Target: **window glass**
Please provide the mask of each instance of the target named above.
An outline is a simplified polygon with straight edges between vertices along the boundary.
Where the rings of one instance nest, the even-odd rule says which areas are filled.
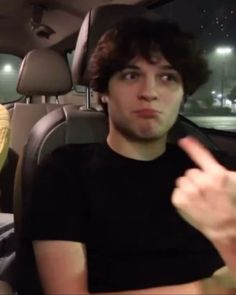
[[[194,32],[198,37],[205,54],[208,59],[212,73],[208,83],[202,86],[195,94],[188,98],[182,113],[202,127],[224,130],[228,130],[236,132],[236,0],[190,0],[175,0],[164,5],[155,7],[154,10],[163,18],[170,18],[176,20],[184,30]]]
[[[0,54],[0,103],[4,104],[5,103],[9,103],[18,100],[21,96],[21,95],[17,93],[16,89],[18,77],[18,75],[21,63],[22,60],[18,57],[12,55],[6,54]]]

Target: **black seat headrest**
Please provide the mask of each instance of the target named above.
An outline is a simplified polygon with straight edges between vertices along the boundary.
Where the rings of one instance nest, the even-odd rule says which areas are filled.
[[[75,50],[74,55],[72,67],[72,78],[74,83],[80,85],[89,86],[89,82],[87,70],[88,68],[88,62],[93,51],[98,41],[103,34],[117,23],[123,19],[130,17],[135,17],[139,16],[151,18],[155,18],[158,16],[149,10],[143,7],[139,6],[121,4],[101,6],[91,10],[88,12],[83,22],[79,33]]]

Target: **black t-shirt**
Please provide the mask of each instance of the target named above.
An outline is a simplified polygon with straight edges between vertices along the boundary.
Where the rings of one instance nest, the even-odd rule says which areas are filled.
[[[68,145],[57,150],[40,166],[23,226],[22,239],[18,256],[20,261],[24,266],[24,274],[21,280],[26,280],[29,288],[29,281],[32,282],[32,288],[36,288],[37,277],[32,277],[35,273],[35,263],[32,248],[32,240],[65,240],[82,242],[86,245],[88,274],[88,284],[90,292],[107,292],[155,287],[160,286],[186,283],[208,277],[217,269],[221,267],[223,263],[217,252],[204,236],[181,218],[171,203],[171,196],[176,178],[184,174],[187,169],[196,166],[176,145],[168,145],[165,153],[158,158],[150,161],[141,161],[124,157],[111,150],[107,144],[91,144],[89,145]]]

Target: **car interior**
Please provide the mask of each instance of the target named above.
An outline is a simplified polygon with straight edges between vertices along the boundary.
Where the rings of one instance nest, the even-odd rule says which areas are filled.
[[[14,271],[15,251],[14,244],[20,232],[22,214],[30,197],[30,191],[37,167],[48,153],[65,144],[74,143],[84,144],[104,141],[108,132],[108,125],[107,118],[97,103],[97,94],[89,87],[88,74],[88,62],[92,52],[102,34],[118,21],[124,18],[143,15],[150,17],[174,17],[179,14],[176,7],[181,11],[188,0],[145,0],[110,1],[102,0],[44,0],[24,1],[14,0],[8,1],[4,0],[0,4],[0,68],[2,65],[2,91],[0,101],[7,109],[10,117],[10,146],[4,166],[0,173],[0,231],[3,236],[0,242],[4,243],[2,259],[0,263],[0,294],[18,294],[12,278]],[[224,69],[222,75],[222,67],[215,84],[218,88],[219,96],[215,96],[213,82],[205,88],[201,89],[197,97],[190,97],[184,111],[180,114],[176,123],[170,132],[168,140],[175,143],[181,138],[187,135],[193,135],[209,149],[215,151],[220,151],[236,157],[236,95],[235,70],[225,68],[236,63],[236,59],[233,55],[229,57],[224,57]],[[197,27],[202,28],[202,14],[208,10],[202,0],[201,8],[196,0],[199,16]],[[229,9],[236,12],[236,4],[230,4]],[[229,45],[233,46],[235,42],[233,32]],[[11,69],[9,59],[16,68]],[[194,107],[194,99],[200,102]],[[212,102],[204,105],[204,99]],[[216,39],[213,46],[218,46]],[[190,21],[191,17],[185,17]],[[235,98],[231,95],[235,92]],[[181,26],[184,21],[180,20]],[[233,59],[228,62],[227,58]],[[192,27],[196,27],[195,22]],[[211,92],[206,95],[206,91]]]

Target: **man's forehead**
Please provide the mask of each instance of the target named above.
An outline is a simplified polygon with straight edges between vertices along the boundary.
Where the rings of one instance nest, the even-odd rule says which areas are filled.
[[[164,56],[160,53],[158,55],[156,54],[152,56],[152,54],[149,59],[146,58],[141,56],[137,56],[130,61],[127,65],[127,67],[137,67],[142,63],[146,63],[151,65],[155,65],[159,66],[163,68],[170,69],[174,69],[172,65],[170,64],[168,60],[166,60]]]

